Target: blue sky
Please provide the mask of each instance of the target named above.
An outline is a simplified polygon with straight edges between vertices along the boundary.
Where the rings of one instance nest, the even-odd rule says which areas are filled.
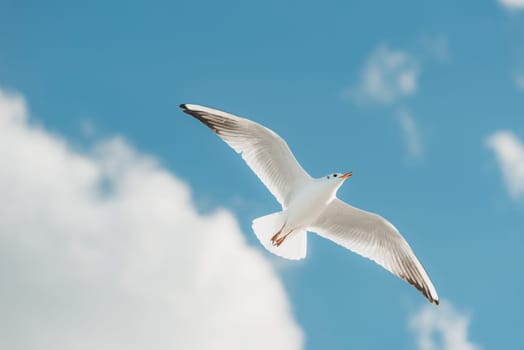
[[[426,330],[445,338],[458,328],[462,340],[444,340],[436,349],[522,349],[524,276],[522,272],[524,240],[524,3],[517,1],[426,2],[330,1],[322,3],[291,1],[227,1],[129,2],[123,5],[92,1],[87,4],[3,1],[0,13],[0,86],[5,93],[22,96],[30,111],[29,128],[39,124],[47,137],[65,140],[69,152],[96,158],[97,145],[117,135],[136,152],[154,157],[162,170],[183,183],[191,194],[197,218],[225,210],[239,223],[243,238],[266,262],[283,287],[292,321],[304,337],[294,345],[308,349],[433,349],[420,344]],[[340,198],[356,206],[384,215],[402,232],[427,269],[445,305],[428,312],[425,299],[412,288],[369,261],[310,234],[307,259],[292,263],[272,256],[259,245],[251,231],[251,220],[279,209],[277,203],[235,153],[201,125],[179,111],[179,103],[195,103],[219,108],[263,123],[284,137],[302,165],[313,176],[352,170],[354,175],[339,191]],[[431,320],[423,331],[412,326],[421,314]]]

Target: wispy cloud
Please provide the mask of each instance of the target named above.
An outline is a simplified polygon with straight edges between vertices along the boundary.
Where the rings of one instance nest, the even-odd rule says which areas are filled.
[[[396,48],[391,48],[387,45],[383,44],[378,45],[371,53],[363,65],[358,81],[343,91],[343,96],[350,99],[355,103],[361,106],[384,106],[396,110],[401,131],[407,146],[408,153],[411,157],[420,158],[423,154],[423,141],[414,116],[406,111],[402,106],[406,104],[406,100],[417,93],[419,86],[419,79],[422,69],[423,62],[434,60],[441,62],[447,61],[449,57],[448,39],[442,35],[436,36],[424,36],[420,38],[417,49],[412,52]]]
[[[223,208],[208,215],[199,214],[193,204],[189,186],[174,176],[152,157],[140,153],[119,137],[98,143],[90,154],[76,152],[64,139],[30,123],[23,98],[0,91],[0,232],[0,276],[3,280],[0,321],[0,349],[53,349],[58,350],[113,349],[300,349],[303,345],[302,331],[294,319],[282,284],[270,265],[257,250],[248,246],[233,215]]]
[[[421,40],[422,56],[428,59],[434,59],[440,62],[444,62],[448,61],[450,56],[449,43],[447,37],[443,35],[427,36],[422,36]]]
[[[470,317],[456,310],[450,302],[443,301],[438,309],[430,305],[424,305],[416,314],[412,315],[409,321],[409,328],[415,333],[416,337],[417,346],[419,350],[480,350],[480,347],[472,342],[468,338],[468,330],[470,321]]]
[[[524,197],[524,144],[511,131],[498,131],[487,138],[486,143],[495,153],[497,160],[502,172],[509,194],[514,198]]]
[[[423,147],[421,138],[420,133],[414,119],[408,111],[402,110],[399,114],[399,120],[409,154],[417,159],[423,155]]]
[[[498,0],[499,3],[508,9],[513,10],[524,9],[524,0]]]
[[[524,71],[523,71],[516,73],[514,76],[514,81],[516,86],[519,90],[524,91]]]
[[[415,57],[406,51],[398,49],[392,49],[383,44],[377,47],[369,56],[362,70],[359,82],[345,91],[344,95],[353,99],[356,103],[363,104],[390,104],[404,97],[412,95],[416,92],[419,73],[419,62]]]

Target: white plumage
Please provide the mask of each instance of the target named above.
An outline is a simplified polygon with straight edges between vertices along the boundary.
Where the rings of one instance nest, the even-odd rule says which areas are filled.
[[[252,121],[218,110],[197,105],[181,104],[182,111],[193,116],[210,128],[242,157],[282,206],[282,211],[264,216],[253,221],[253,230],[263,246],[274,254],[290,259],[300,259],[306,257],[307,243],[307,231],[311,231],[371,260],[413,285],[431,302],[438,305],[439,301],[437,293],[428,275],[408,244],[394,226],[382,217],[353,207],[336,198],[336,191],[352,173],[340,174],[334,173],[318,179],[310,177],[297,161],[284,140],[271,130]]]

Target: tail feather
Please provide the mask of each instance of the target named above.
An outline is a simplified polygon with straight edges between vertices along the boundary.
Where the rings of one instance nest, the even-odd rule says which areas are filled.
[[[265,248],[274,254],[287,259],[296,260],[302,259],[306,256],[307,246],[307,235],[305,230],[301,230],[293,231],[284,241],[280,246],[274,246],[271,241],[271,237],[283,227],[286,217],[284,212],[277,212],[255,219],[252,224],[253,231],[258,239]],[[288,232],[282,232],[282,234],[286,234]]]

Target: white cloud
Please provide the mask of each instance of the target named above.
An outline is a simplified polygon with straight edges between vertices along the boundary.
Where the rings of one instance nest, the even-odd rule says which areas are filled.
[[[498,131],[487,138],[487,144],[495,153],[497,160],[502,172],[508,191],[513,198],[517,198],[524,195],[524,145],[511,131]]]
[[[342,92],[344,96],[352,99],[355,103],[364,105],[368,104],[379,104],[396,108],[399,116],[399,121],[409,155],[416,158],[423,156],[423,147],[422,138],[414,118],[410,113],[404,111],[398,102],[416,93],[418,89],[418,83],[423,61],[434,60],[445,62],[449,57],[448,39],[442,35],[437,36],[422,36],[417,46],[418,50],[413,53],[403,50],[390,48],[386,45],[382,44],[375,48],[366,61],[361,71],[360,82]]]
[[[409,323],[409,327],[416,336],[417,345],[419,350],[480,350],[479,346],[471,342],[468,338],[468,330],[470,321],[470,317],[459,312],[449,302],[443,301],[438,308],[431,305],[425,305],[415,314],[411,316]]]
[[[119,137],[98,144],[93,152],[86,154],[76,151],[63,139],[29,122],[23,98],[0,91],[0,275],[2,282],[0,305],[0,349],[74,350],[100,349],[300,349],[303,344],[302,331],[294,319],[282,284],[270,265],[257,250],[248,246],[233,215],[224,209],[208,215],[198,214],[192,201],[189,187],[161,166],[154,158],[137,152]]]
[[[403,97],[410,96],[416,92],[419,73],[419,63],[415,57],[407,52],[402,50],[391,49],[384,45],[379,45],[371,54],[367,60],[361,73],[360,82],[355,86],[347,90],[345,94],[353,99],[358,103],[372,103],[389,104]]]
[[[414,119],[409,112],[405,111],[401,111],[399,115],[399,120],[409,154],[413,157],[418,158],[423,155],[423,147],[421,138],[420,133]]]
[[[522,9],[524,8],[524,0],[498,0],[499,3],[505,7],[511,10]]]

